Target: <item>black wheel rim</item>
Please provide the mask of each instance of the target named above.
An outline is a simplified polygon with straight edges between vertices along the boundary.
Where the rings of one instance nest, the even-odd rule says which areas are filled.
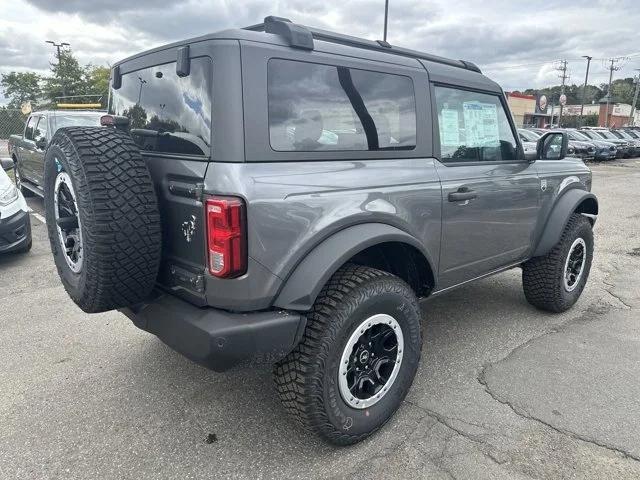
[[[69,267],[73,272],[78,273],[81,271],[83,262],[83,245],[80,221],[75,194],[70,178],[66,172],[60,172],[56,178],[54,189],[54,210],[57,233],[61,249],[66,262]]]
[[[398,373],[402,361],[403,338],[401,328],[394,318],[385,314],[371,316],[356,329],[347,343],[343,352],[339,377],[340,392],[346,403],[355,408],[366,408],[378,402],[388,392]]]
[[[580,281],[583,273],[586,260],[586,244],[582,238],[577,238],[572,244],[566,259],[564,271],[564,286],[566,291],[571,292],[576,288]]]

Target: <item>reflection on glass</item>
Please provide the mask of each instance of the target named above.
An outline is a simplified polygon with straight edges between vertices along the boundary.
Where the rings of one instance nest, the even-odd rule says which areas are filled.
[[[185,77],[177,77],[175,62],[128,73],[122,76],[122,87],[117,90],[112,90],[110,112],[115,115],[125,116],[129,118],[129,133],[142,150],[169,153],[210,156],[211,142],[212,72],[211,59],[204,57],[191,59],[190,74]]]
[[[271,59],[268,64],[268,91],[270,143],[273,149],[279,151],[368,150],[406,150],[416,148],[416,120],[413,81],[408,77],[333,66],[278,59]]]

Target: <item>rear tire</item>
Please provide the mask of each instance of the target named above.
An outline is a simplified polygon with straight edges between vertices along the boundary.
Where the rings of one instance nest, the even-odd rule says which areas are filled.
[[[386,272],[363,266],[348,264],[339,270],[324,287],[307,317],[306,329],[302,340],[296,349],[274,367],[274,378],[278,394],[286,410],[305,427],[333,444],[346,445],[358,442],[375,432],[384,425],[400,406],[412,383],[419,363],[422,343],[420,322],[421,314],[415,294],[404,281]]]
[[[525,296],[529,303],[539,309],[557,313],[566,311],[574,305],[580,296],[586,284],[590,270],[593,256],[594,242],[592,227],[589,221],[585,216],[578,214],[572,214],[559,241],[551,251],[543,256],[535,257],[523,264],[522,277]]]
[[[44,196],[46,220],[51,247],[58,273],[68,294],[82,310],[89,313],[105,311],[133,305],[142,301],[152,292],[159,269],[161,250],[161,228],[156,196],[148,169],[136,146],[129,136],[117,130],[99,127],[69,127],[58,130],[52,139],[45,156]]]

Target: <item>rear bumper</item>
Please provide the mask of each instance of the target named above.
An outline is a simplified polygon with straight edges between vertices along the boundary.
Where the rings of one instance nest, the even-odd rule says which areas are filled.
[[[139,306],[119,310],[130,318],[137,327],[155,335],[167,345],[193,361],[213,370],[221,372],[239,365],[270,365],[280,360],[293,350],[302,337],[307,319],[302,315],[285,311],[270,311],[246,313],[233,313],[211,308],[200,308],[169,294],[157,292],[155,298]]]
[[[23,210],[20,210],[10,217],[0,219],[0,253],[7,253],[25,248],[31,240],[31,229],[29,213]]]

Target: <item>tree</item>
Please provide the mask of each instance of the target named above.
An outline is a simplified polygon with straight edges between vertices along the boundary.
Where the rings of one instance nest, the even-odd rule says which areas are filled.
[[[41,82],[43,77],[33,72],[11,72],[6,74],[2,74],[2,78],[0,84],[4,90],[4,96],[10,99],[8,106],[11,108],[19,108],[24,102],[29,101],[35,102],[40,99],[42,93]]]
[[[94,66],[90,64],[85,67],[86,94],[97,94],[102,95],[101,103],[105,108],[108,96],[110,73],[110,68],[103,66]]]
[[[78,61],[69,50],[61,50],[59,55],[56,54],[57,63],[51,63],[51,76],[46,78],[45,83],[45,95],[50,101],[55,103],[57,97],[66,96],[81,95],[85,94],[86,86],[85,69],[81,67]]]

